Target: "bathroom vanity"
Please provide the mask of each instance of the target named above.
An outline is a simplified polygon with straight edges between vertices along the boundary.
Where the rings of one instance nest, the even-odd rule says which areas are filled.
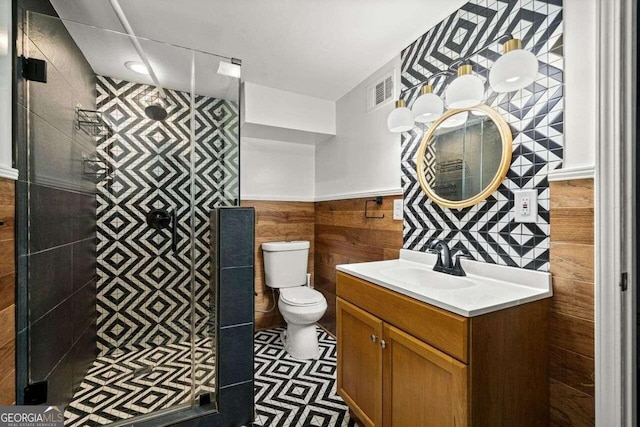
[[[459,278],[431,271],[436,256],[403,250],[399,260],[337,266],[338,392],[349,406],[353,416],[366,426],[539,426],[548,424],[548,304],[551,293],[550,275],[543,273],[467,261],[463,264],[468,276]]]

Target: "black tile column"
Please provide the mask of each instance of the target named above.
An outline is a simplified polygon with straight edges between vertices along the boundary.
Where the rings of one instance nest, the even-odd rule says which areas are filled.
[[[212,275],[218,283],[212,283],[213,289],[217,295],[216,312],[219,327],[218,344],[218,392],[219,410],[226,420],[233,420],[243,424],[253,420],[254,403],[253,394],[254,364],[253,344],[254,326],[254,253],[255,213],[253,208],[227,207],[213,210],[211,225],[216,227],[211,236],[217,236],[212,253],[212,269],[217,273]],[[208,425],[206,419],[202,419],[199,425]]]

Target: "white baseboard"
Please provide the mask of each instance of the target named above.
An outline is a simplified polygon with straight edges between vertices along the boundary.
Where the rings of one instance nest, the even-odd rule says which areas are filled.
[[[336,194],[320,196],[316,196],[315,199],[316,202],[323,201],[327,201],[347,199],[351,199],[371,197],[382,196],[403,196],[403,189],[399,187],[397,188],[383,189],[367,191],[359,192],[340,193]]]
[[[4,178],[12,180],[17,180],[19,175],[19,171],[17,169],[4,167],[5,166],[0,165],[0,178]]]
[[[548,174],[548,181],[553,182],[569,180],[595,178],[595,165],[591,165],[589,166],[583,166],[557,169],[552,171]]]
[[[403,192],[402,188],[393,188],[391,189],[385,189],[357,192],[342,193],[315,197],[292,196],[286,195],[263,195],[241,194],[241,200],[246,201],[273,201],[296,202],[314,202],[361,198],[381,196],[402,196]]]
[[[315,201],[313,197],[294,196],[282,195],[260,195],[244,194],[240,194],[241,201],[272,201],[295,202],[313,202]]]

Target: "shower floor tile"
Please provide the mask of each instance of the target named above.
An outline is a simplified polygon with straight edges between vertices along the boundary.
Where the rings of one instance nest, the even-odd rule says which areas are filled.
[[[65,412],[65,426],[100,426],[142,415],[173,406],[189,403],[191,396],[191,346],[189,341],[112,356],[99,357],[88,372]],[[201,385],[196,389],[196,396],[201,393],[214,391],[215,371],[212,343],[208,337],[196,341],[196,383]]]
[[[97,359],[65,412],[65,426],[99,426],[150,413],[158,409],[189,402],[190,394],[190,346],[188,342],[129,353],[116,357],[101,357]],[[316,360],[297,360],[286,354],[280,338],[283,327],[256,332],[254,340],[255,364],[255,400],[257,417],[253,426],[305,427],[309,426],[344,427],[349,424],[348,408],[336,392],[336,340],[322,329],[317,327],[321,356]],[[196,371],[198,382],[210,386],[200,388],[197,393],[214,390],[215,371],[212,364],[198,363]],[[210,340],[204,339],[197,342],[196,352],[200,361],[214,361],[210,348]],[[152,371],[134,376],[133,371],[151,365],[157,365]]]
[[[255,397],[257,418],[254,425],[261,426],[305,427],[310,426],[347,426],[349,422],[348,408],[336,391],[336,340],[322,329],[317,327],[321,355],[318,360],[297,360],[286,354],[280,338],[283,328],[278,328],[257,332],[254,339],[255,361]]]

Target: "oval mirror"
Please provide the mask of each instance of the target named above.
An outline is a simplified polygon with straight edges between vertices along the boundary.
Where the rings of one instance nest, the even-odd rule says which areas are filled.
[[[509,170],[512,152],[512,136],[509,126],[497,111],[485,105],[480,105],[475,107],[450,110],[432,124],[422,141],[418,151],[417,164],[417,173],[420,184],[427,196],[440,206],[458,209],[474,205],[485,199],[497,189]]]

